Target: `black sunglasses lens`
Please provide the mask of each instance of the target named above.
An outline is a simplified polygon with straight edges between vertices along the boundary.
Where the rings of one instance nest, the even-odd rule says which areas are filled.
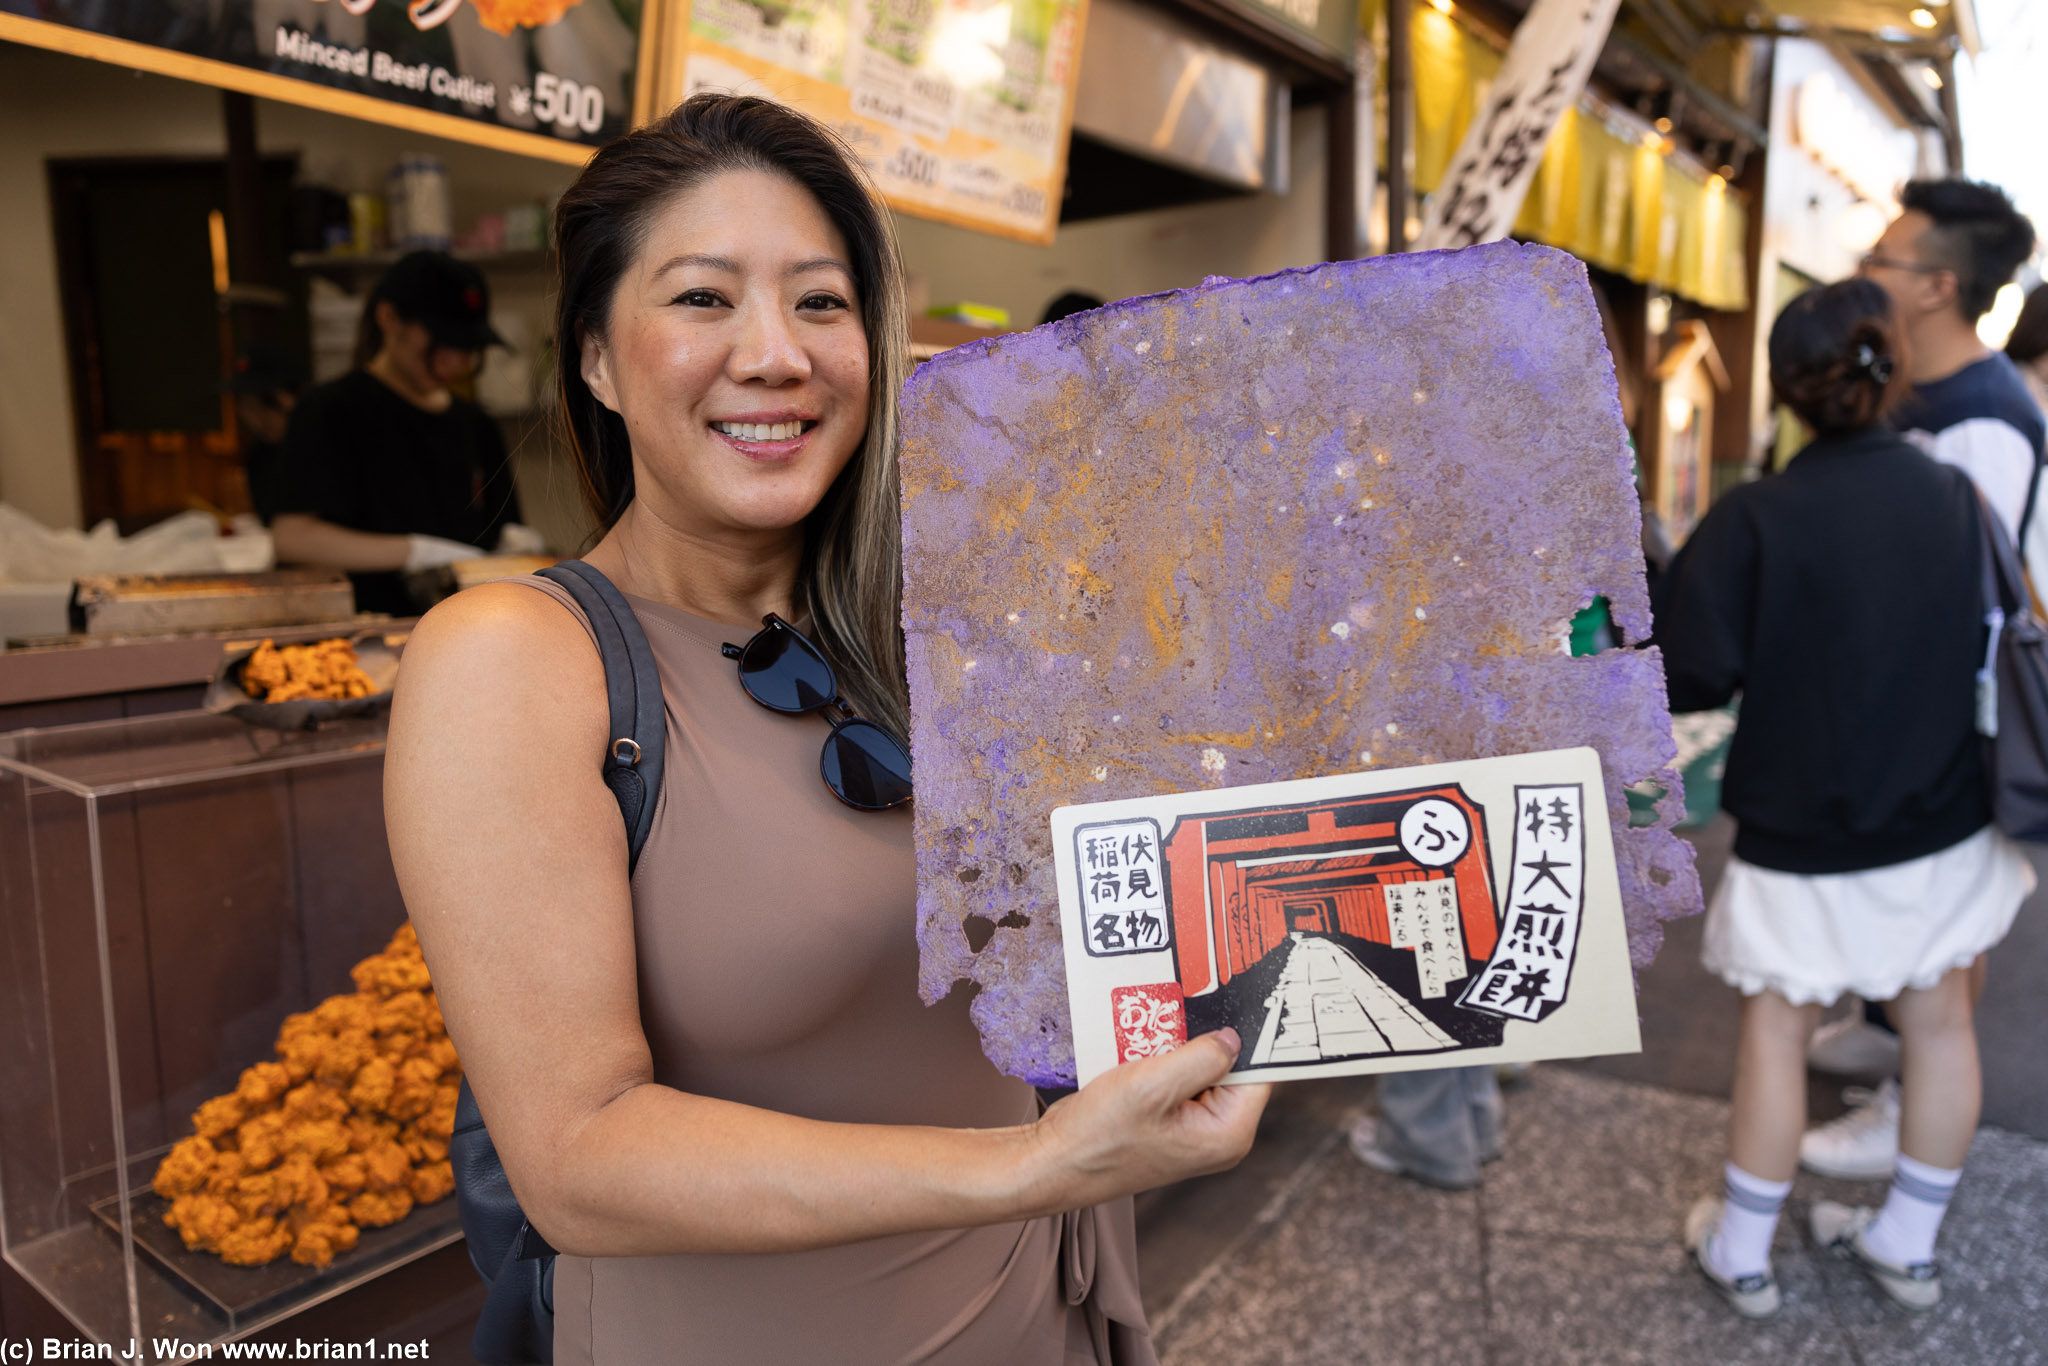
[[[829,705],[836,696],[835,680],[829,665],[791,627],[771,626],[758,633],[743,650],[739,663],[739,676],[743,687],[756,701],[775,710],[792,713],[805,712]]]
[[[827,740],[821,758],[822,775],[833,792],[850,805],[869,810],[882,810],[904,803],[912,794],[910,758],[893,736],[869,722],[857,718],[837,728]]]

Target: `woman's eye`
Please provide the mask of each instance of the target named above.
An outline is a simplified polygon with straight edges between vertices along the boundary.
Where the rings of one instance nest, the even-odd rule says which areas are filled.
[[[718,306],[722,301],[717,294],[709,290],[698,289],[685,291],[676,298],[675,302],[688,307],[700,307],[705,308]]]
[[[816,311],[843,310],[849,307],[843,298],[830,294],[814,294],[805,297],[799,304],[800,308]]]

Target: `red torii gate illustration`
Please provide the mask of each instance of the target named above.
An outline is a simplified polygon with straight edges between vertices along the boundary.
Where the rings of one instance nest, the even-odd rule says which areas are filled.
[[[1483,810],[1455,784],[1394,794],[1181,817],[1166,838],[1163,853],[1167,911],[1173,917],[1176,970],[1186,997],[1212,992],[1286,942],[1290,930],[1339,933],[1386,945],[1391,938],[1382,886],[1449,876],[1456,882],[1465,955],[1477,961],[1491,956],[1498,934]],[[1423,798],[1437,798],[1459,807],[1469,819],[1472,837],[1465,852],[1449,868],[1426,868],[1403,853],[1396,833],[1401,813]]]

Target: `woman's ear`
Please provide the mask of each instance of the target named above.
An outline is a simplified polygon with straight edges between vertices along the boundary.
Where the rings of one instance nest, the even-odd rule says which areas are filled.
[[[582,379],[599,402],[615,413],[620,413],[620,406],[609,372],[609,354],[600,335],[590,328],[580,332],[579,368]]]

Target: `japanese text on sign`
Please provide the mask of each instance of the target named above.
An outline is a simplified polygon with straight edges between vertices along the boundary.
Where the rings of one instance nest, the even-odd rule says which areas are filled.
[[[1100,957],[1161,951],[1171,947],[1171,924],[1166,912],[1160,831],[1157,822],[1150,818],[1080,827],[1075,834],[1082,925],[1081,930],[1089,955]]]
[[[1462,1006],[1517,1019],[1542,1020],[1564,1003],[1575,953],[1585,893],[1585,835],[1583,823],[1583,789],[1577,784],[1517,786],[1514,850],[1504,888],[1500,940],[1491,959],[1458,1000]]]
[[[1425,998],[1441,998],[1449,984],[1467,977],[1468,971],[1456,883],[1448,877],[1385,885],[1381,889],[1387,906],[1391,946],[1414,950],[1421,993]]]
[[[1619,0],[1537,0],[1517,27],[1509,50],[1485,100],[1427,204],[1417,246],[1421,250],[1461,247],[1505,237],[1514,223],[1549,138],[1563,112],[1579,98],[1612,22]]]

